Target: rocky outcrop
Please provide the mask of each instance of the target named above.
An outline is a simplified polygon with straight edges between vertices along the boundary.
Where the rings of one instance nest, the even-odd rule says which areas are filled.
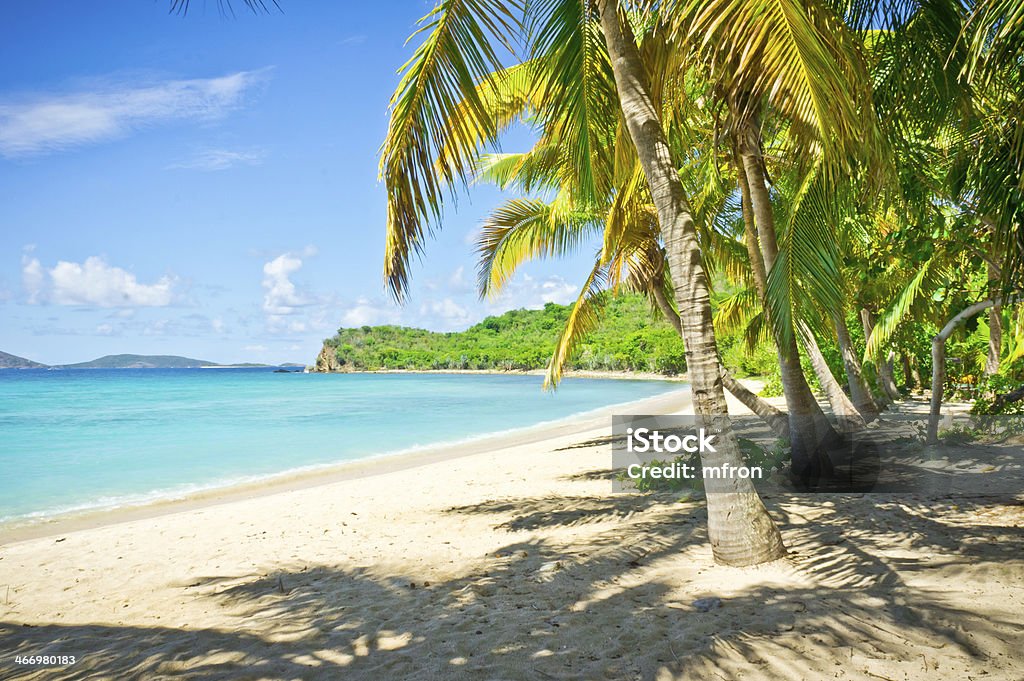
[[[335,348],[325,343],[316,359],[316,361],[312,371],[321,373],[340,372],[351,371],[339,359]]]

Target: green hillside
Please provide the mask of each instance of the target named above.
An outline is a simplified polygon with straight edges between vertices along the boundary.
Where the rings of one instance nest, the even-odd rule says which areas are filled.
[[[119,355],[109,355],[91,361],[73,364],[63,365],[63,368],[193,368],[205,366],[216,366],[217,363],[178,356],[121,354]]]
[[[20,369],[31,368],[44,368],[47,366],[15,355],[0,351],[0,369],[16,368]]]
[[[392,369],[436,370],[457,369],[528,370],[546,368],[571,307],[550,303],[540,310],[516,310],[486,319],[462,332],[441,333],[406,327],[382,326],[340,329],[335,336],[325,341],[325,352],[333,351],[334,369],[342,371]],[[685,364],[682,343],[672,327],[664,320],[655,317],[645,299],[638,295],[624,295],[608,299],[601,322],[573,358],[570,369],[606,371],[617,370],[648,371],[670,374],[684,372]]]

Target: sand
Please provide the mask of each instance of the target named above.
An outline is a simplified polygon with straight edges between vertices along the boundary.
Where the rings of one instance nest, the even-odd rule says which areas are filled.
[[[0,536],[0,679],[658,679],[1023,679],[1024,513],[1019,499],[932,499],[903,495],[770,496],[766,500],[791,552],[786,559],[754,568],[727,568],[712,563],[703,502],[670,495],[612,495],[607,477],[609,418],[601,415],[440,452],[426,453],[373,469],[349,470],[143,510],[88,518]],[[48,667],[15,663],[18,655],[75,655],[75,664]],[[637,412],[686,408],[682,392],[633,409]],[[720,598],[719,606],[702,613],[695,600]]]

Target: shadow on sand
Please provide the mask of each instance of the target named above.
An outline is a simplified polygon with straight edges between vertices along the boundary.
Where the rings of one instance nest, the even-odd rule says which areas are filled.
[[[704,506],[654,496],[544,497],[502,500],[448,509],[445,513],[493,516],[495,531],[524,535],[450,581],[427,583],[375,567],[332,565],[299,566],[269,574],[209,575],[187,589],[238,620],[237,628],[211,629],[46,624],[32,627],[0,622],[0,677],[8,679],[374,679],[670,679],[970,678],[1020,678],[1019,642],[1006,635],[1016,624],[983,608],[971,612],[951,606],[943,590],[907,585],[918,574],[938,570],[962,580],[965,591],[995,563],[1022,565],[1024,528],[978,521],[996,504],[1021,504],[1006,498],[942,500],[864,495],[804,496],[780,494],[766,500],[782,529],[792,554],[780,568],[794,577],[786,583],[750,577],[750,572],[709,566]],[[693,606],[694,595],[668,582],[673,570],[690,568],[701,560],[723,585],[721,606],[702,613]],[[61,670],[14,666],[14,655],[78,654],[78,664]],[[572,533],[593,522],[609,526],[577,543]],[[729,592],[724,588],[731,576],[745,574],[751,587]],[[971,524],[939,520],[953,511],[977,517]]]

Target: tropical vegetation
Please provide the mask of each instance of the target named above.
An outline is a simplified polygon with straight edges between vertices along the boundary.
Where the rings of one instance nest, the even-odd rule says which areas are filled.
[[[519,371],[545,369],[555,348],[558,334],[573,310],[568,306],[548,302],[541,310],[513,310],[497,316],[491,316],[463,331],[442,333],[413,328],[393,326],[368,326],[341,329],[324,344],[336,354],[338,365],[344,369],[359,370],[409,369],[414,370],[478,370]],[[638,294],[626,294],[610,298],[598,327],[580,343],[577,351],[565,366],[571,370],[649,372],[675,376],[685,371],[685,356],[677,334],[667,321],[653,316],[646,300]]]
[[[522,262],[594,249],[594,267],[557,336],[547,375],[553,385],[597,324],[612,291],[633,290],[646,295],[682,338],[696,414],[725,431],[719,459],[740,462],[740,444],[728,433],[724,389],[740,391],[722,363],[722,334],[738,332],[752,349],[773,347],[787,409],[782,423],[753,395],[742,398],[789,438],[791,476],[809,488],[832,476],[832,454],[901,395],[897,381],[923,383],[930,369],[931,413],[938,415],[943,398],[976,374],[949,370],[947,341],[965,342],[984,323],[987,337],[983,372],[990,388],[1020,378],[1024,335],[1016,307],[1024,264],[1024,127],[1024,6],[1017,0],[917,2],[913,0],[670,0],[662,2],[599,0],[443,0],[423,19],[415,52],[402,70],[381,155],[381,176],[388,190],[385,277],[396,299],[407,294],[411,263],[457,193],[475,182],[492,182],[514,194],[482,227],[479,242],[481,295],[496,295]],[[756,563],[782,555],[781,538],[753,489],[738,483],[709,494],[709,531],[717,560],[733,564]],[[535,132],[532,149],[503,154],[501,134],[516,123]],[[827,417],[812,390],[821,390],[835,418]],[[713,305],[713,288],[730,294]]]

